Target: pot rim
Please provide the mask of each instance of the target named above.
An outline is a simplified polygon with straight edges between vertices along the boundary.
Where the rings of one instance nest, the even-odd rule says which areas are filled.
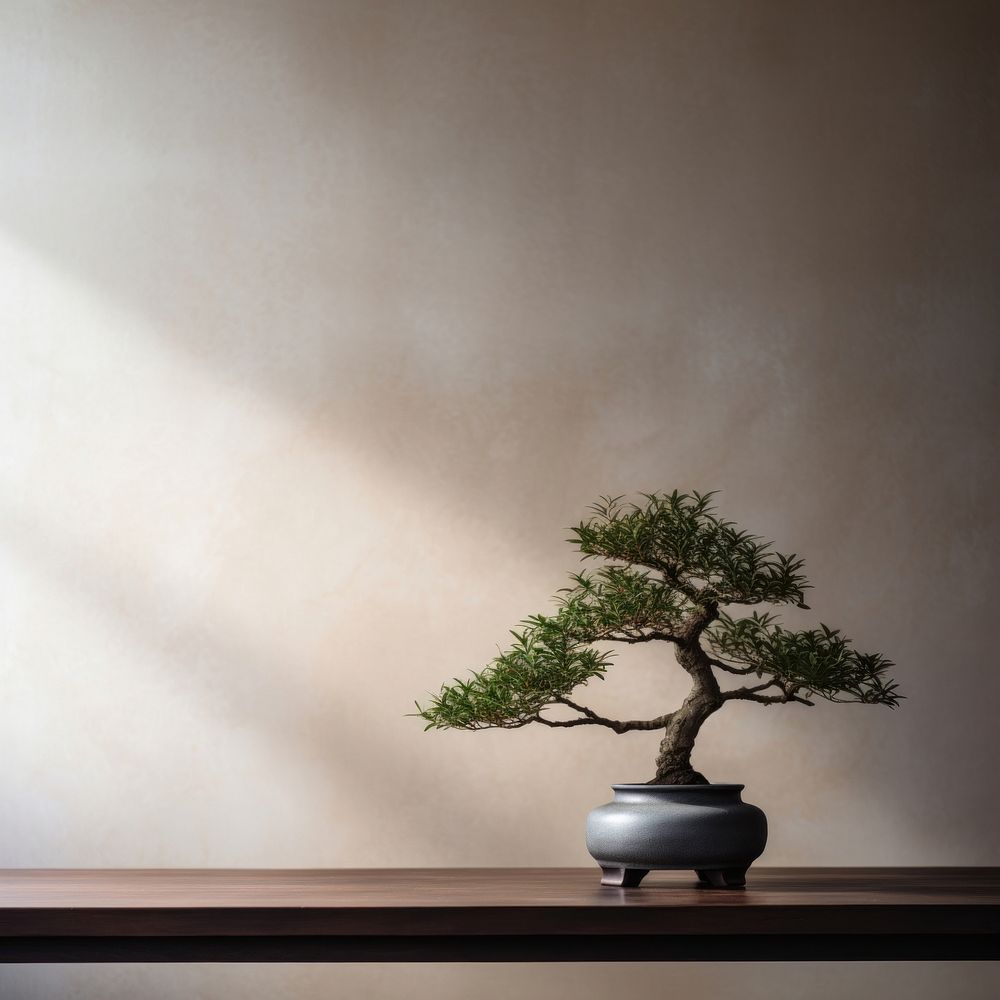
[[[703,791],[707,792],[716,791],[739,791],[745,788],[745,784],[727,783],[718,783],[683,785],[660,785],[641,783],[622,783],[620,784],[612,784],[611,788],[616,791],[675,791],[694,792]]]

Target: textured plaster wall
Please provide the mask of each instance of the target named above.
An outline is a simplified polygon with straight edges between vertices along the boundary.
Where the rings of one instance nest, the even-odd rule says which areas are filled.
[[[587,864],[581,822],[614,781],[647,779],[656,737],[573,730],[426,734],[405,712],[443,680],[487,661],[511,624],[541,609],[575,565],[564,531],[599,493],[667,488],[721,489],[726,513],[808,558],[816,615],[897,660],[903,708],[729,706],[705,728],[695,762],[714,780],[742,780],[773,826],[764,864],[997,864],[995,644],[1000,191],[995,3],[658,2],[51,2],[6,0],[0,8],[0,675],[0,864],[7,866],[346,866]],[[605,996],[621,982],[700,996],[995,996],[995,967],[807,966],[710,968],[8,968],[0,972],[5,997]],[[685,691],[668,652],[627,653],[591,703],[630,714],[668,710]]]

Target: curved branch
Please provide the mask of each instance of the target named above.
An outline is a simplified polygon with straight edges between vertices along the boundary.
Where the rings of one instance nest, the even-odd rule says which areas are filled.
[[[606,560],[613,563],[623,563],[627,566],[631,565],[640,566],[657,571],[662,575],[666,586],[681,593],[696,605],[703,605],[707,599],[711,599],[711,594],[707,592],[707,588],[700,588],[681,578],[677,567],[654,559],[636,559],[613,555],[603,555]]]
[[[700,588],[681,578],[678,567],[670,564],[653,562],[652,567],[662,573],[669,586],[681,593],[696,605],[702,605],[713,599],[709,587]]]
[[[607,641],[634,644],[658,640],[663,640],[677,643],[681,642],[680,637],[660,630],[653,630],[649,632],[636,634],[622,633],[612,633],[596,637],[601,641]]]
[[[617,732],[625,732],[620,727],[623,723],[618,723],[611,720],[598,720],[582,717],[569,720],[553,720],[545,717],[539,714],[531,717],[525,720],[525,724],[532,722],[536,722],[552,728],[563,727],[572,727],[584,725],[602,725],[613,729]]]
[[[785,689],[778,680],[772,680],[753,687],[747,687],[724,692],[722,696],[724,700],[747,700],[762,704],[771,704],[795,702],[810,706],[814,706],[813,702],[801,697],[796,693],[798,688]],[[782,695],[766,695],[759,693],[773,686],[779,687],[782,691]]]
[[[580,717],[568,720],[555,720],[546,718],[539,713],[525,721],[534,721],[553,728],[559,728],[583,725],[600,725],[611,729],[619,734],[632,731],[647,731],[665,728],[669,722],[673,713],[649,720],[635,720],[623,721],[611,719],[601,716],[589,708],[577,704],[563,697],[559,697],[553,700],[580,713]]]
[[[744,675],[757,672],[758,668],[753,665],[739,668],[708,655],[708,662],[713,666],[733,674]]]

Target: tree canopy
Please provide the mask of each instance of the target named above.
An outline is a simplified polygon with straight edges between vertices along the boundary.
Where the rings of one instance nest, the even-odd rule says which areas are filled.
[[[619,732],[678,727],[689,704],[706,716],[729,700],[812,703],[814,699],[895,706],[901,697],[886,671],[894,665],[879,653],[859,653],[839,631],[827,626],[797,631],[784,628],[772,612],[755,610],[758,605],[790,605],[808,610],[802,559],[776,551],[773,545],[718,515],[712,493],[643,493],[639,503],[621,497],[603,497],[590,508],[590,516],[571,529],[570,541],[584,558],[601,560],[599,567],[570,575],[571,584],[557,593],[554,613],[532,615],[511,633],[513,641],[483,669],[447,685],[416,711],[429,728],[517,728],[533,722],[550,726],[601,725]],[[674,644],[677,661],[693,678],[698,699],[689,698],[679,711],[643,720],[610,720],[569,699],[575,690],[605,675],[614,654],[602,644],[634,644],[656,641]],[[720,689],[715,672],[755,676],[760,683],[732,690]],[[563,706],[575,713],[571,719],[548,717],[549,706]],[[728,606],[751,608],[748,616],[735,616],[722,609]]]

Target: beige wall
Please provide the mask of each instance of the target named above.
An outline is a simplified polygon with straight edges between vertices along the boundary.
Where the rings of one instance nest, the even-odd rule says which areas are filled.
[[[563,531],[598,493],[673,488],[722,489],[725,512],[808,558],[816,614],[897,660],[903,708],[730,706],[707,726],[695,762],[715,780],[741,780],[772,820],[766,864],[1000,864],[995,798],[998,318],[998,168],[995,4],[741,2],[50,2],[7,0],[0,7],[0,540],[1,544],[0,864],[11,866],[587,865],[581,822],[614,781],[648,778],[656,737],[584,731],[425,734],[406,711],[443,680],[486,661],[511,624],[540,609],[576,565]],[[890,988],[923,997],[996,995],[997,971],[941,966],[534,969],[413,968],[0,970],[3,997],[241,996],[449,996],[604,997],[622,981],[704,997],[879,996]],[[669,710],[685,687],[664,653],[626,655],[593,704],[635,712]]]

